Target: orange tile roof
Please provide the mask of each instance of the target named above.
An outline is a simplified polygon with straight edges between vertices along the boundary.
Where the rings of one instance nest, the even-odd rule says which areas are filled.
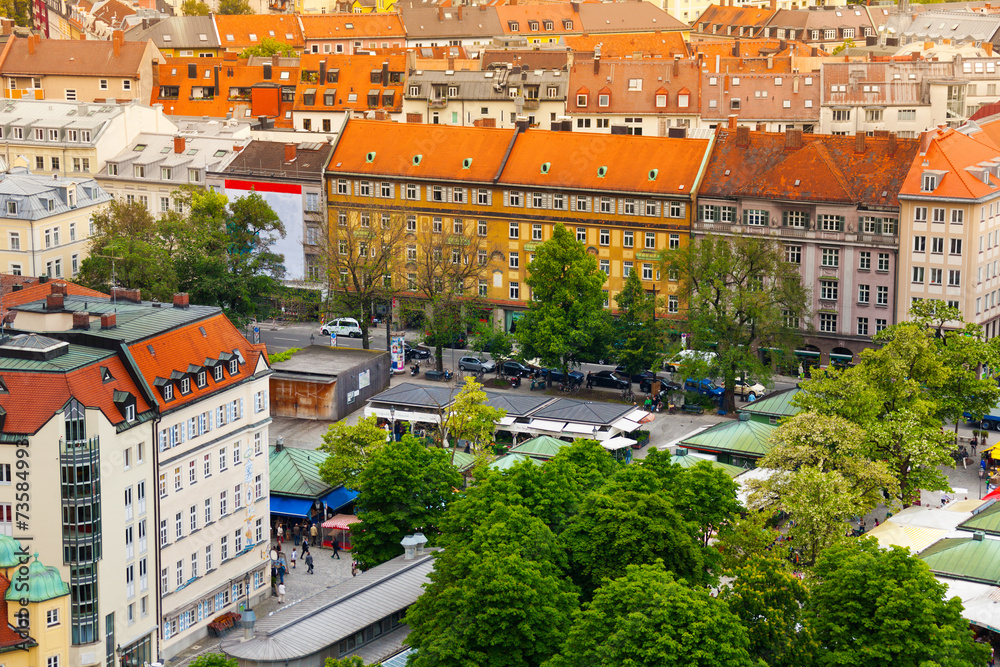
[[[376,108],[391,112],[401,111],[406,69],[406,55],[352,55],[308,54],[301,57],[301,71],[318,72],[322,61],[326,61],[327,71],[339,70],[337,83],[316,81],[298,82],[293,110],[334,111],[348,109],[361,112]],[[398,84],[371,83],[371,72],[380,69],[387,61],[389,72],[401,73]],[[369,107],[368,94],[372,90],[379,90],[379,107]],[[326,105],[325,92],[336,91],[334,106]],[[314,104],[305,105],[305,94],[307,90],[315,91]],[[392,105],[386,105],[386,91],[392,91]],[[352,93],[357,95],[353,103],[348,96]],[[295,80],[300,81],[301,77],[296,75]]]
[[[570,3],[557,3],[555,4],[512,4],[498,5],[496,9],[501,25],[505,34],[515,34],[527,36],[551,34],[562,34],[568,31],[582,31],[582,24],[578,13]],[[552,21],[553,25],[552,30],[545,30],[544,21]],[[565,28],[562,20],[569,20],[573,22],[572,28]],[[531,30],[528,22],[535,22],[539,24],[537,30]],[[511,30],[510,25],[511,20],[519,25],[517,30]]]
[[[296,17],[292,15],[214,15],[221,46],[225,49],[241,49],[259,44],[262,40],[269,37],[301,49],[304,45],[304,38]]]
[[[968,171],[966,167],[976,167],[978,163],[1000,159],[1000,148],[990,135],[996,133],[996,128],[990,128],[991,132],[973,131],[970,135],[951,129],[934,129],[926,154],[915,156],[902,190],[902,194],[917,195],[923,198],[950,197],[966,199],[996,194],[996,181],[991,178],[991,184],[984,183],[981,177]],[[932,193],[922,191],[922,173],[927,170],[946,172]]]
[[[321,15],[300,15],[300,19],[305,40],[334,39],[356,39],[380,37],[405,37],[405,31],[399,14],[386,14],[374,13],[368,14],[340,13]]]
[[[708,139],[688,139],[529,130],[518,136],[499,181],[503,184],[645,193],[667,195],[689,195],[709,144]],[[648,178],[651,169],[659,170],[654,181]],[[547,174],[541,173],[541,165],[551,163]],[[597,174],[602,166],[607,168],[605,177]]]
[[[773,18],[777,11],[761,7],[744,7],[711,5],[692,23],[693,29],[700,32],[702,23],[709,23],[708,30],[705,34],[711,33],[712,25],[723,25],[764,27]]]
[[[738,38],[736,39],[702,40],[691,43],[690,48],[693,53],[699,53],[708,58],[723,57],[756,58],[769,56],[782,57],[793,55],[804,57],[813,57],[813,47],[803,42],[795,40],[763,39],[750,39]],[[825,52],[817,49],[816,56],[823,56],[830,55]]]
[[[658,56],[671,58],[675,55],[688,56],[688,46],[679,32],[655,32],[606,35],[578,35],[564,37],[566,44],[573,52],[594,52],[596,46],[600,45],[601,58],[622,58],[631,57],[640,52],[643,57]]]
[[[8,393],[0,393],[0,405],[6,412],[3,432],[33,434],[52,418],[55,413],[61,410],[70,398],[75,398],[89,408],[99,409],[113,425],[120,423],[125,419],[113,401],[113,392],[118,390],[130,393],[136,398],[136,411],[138,415],[151,408],[143,394],[133,382],[124,365],[118,357],[110,356],[89,366],[66,373],[19,372],[8,370],[0,371],[0,376],[8,389]],[[114,379],[104,383],[101,366],[107,367]]]
[[[465,181],[485,183],[492,181],[498,174],[508,147],[516,130],[438,125],[391,123],[351,119],[346,124],[327,169],[328,174],[348,173],[376,176],[383,175],[404,178]],[[375,152],[375,159],[369,164],[365,156],[370,152]],[[468,169],[463,168],[464,158],[473,158]],[[417,166],[413,164],[415,155],[423,156]]]
[[[192,381],[190,394],[184,395],[175,389],[173,401],[164,402],[158,391],[154,389],[161,411],[169,411],[185,405],[209,393],[237,384],[252,374],[265,348],[250,344],[221,312],[208,319],[196,321],[192,323],[131,345],[129,350],[144,380],[153,389],[157,378],[169,379],[174,371],[187,372],[189,365],[200,366],[207,359],[219,359],[221,353],[231,353],[239,349],[244,359],[236,376],[230,376],[227,367],[222,382],[216,382],[209,373],[208,385],[201,390]],[[148,346],[152,346],[154,354],[149,353]],[[198,327],[203,327],[206,333],[202,334]]]
[[[601,57],[598,72],[594,73],[593,60],[576,60],[569,74],[569,96],[566,109],[568,113],[646,113],[650,114],[681,113],[698,114],[701,73],[698,62],[689,58],[677,61],[649,59],[637,60],[611,60]],[[580,87],[598,92],[588,98],[586,107],[577,105],[577,95]],[[667,94],[666,107],[656,107],[656,91],[660,88],[665,89]],[[688,106],[682,109],[678,104],[678,94],[686,90],[689,95]],[[597,94],[610,94],[608,107],[599,107]],[[641,91],[630,90],[630,79],[642,79]]]
[[[6,55],[0,65],[0,75],[46,75],[139,77],[148,42],[135,42],[125,41],[120,47],[120,56],[115,56],[112,42],[96,40],[71,40],[49,39],[41,40],[34,53],[29,53],[28,39],[12,37],[5,49]]]
[[[865,152],[856,152],[856,137],[848,136],[801,134],[801,148],[786,150],[786,135],[779,133],[749,132],[749,143],[745,146],[738,146],[737,131],[722,128],[718,133],[698,197],[744,197],[819,202],[861,203],[873,206],[899,206],[897,198],[919,144],[917,140],[882,137],[865,137]]]

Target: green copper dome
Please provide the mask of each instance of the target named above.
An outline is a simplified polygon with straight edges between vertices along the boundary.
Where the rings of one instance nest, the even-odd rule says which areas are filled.
[[[16,567],[21,564],[21,544],[15,539],[9,536],[4,535],[0,535],[0,568],[7,568]]]
[[[42,602],[70,594],[69,585],[62,581],[59,571],[55,567],[45,566],[38,560],[38,553],[34,554],[35,559],[28,568],[28,591],[15,592],[15,586],[9,587],[5,596],[8,601],[16,601],[26,597],[29,602]],[[12,582],[16,580],[17,575],[11,576]]]

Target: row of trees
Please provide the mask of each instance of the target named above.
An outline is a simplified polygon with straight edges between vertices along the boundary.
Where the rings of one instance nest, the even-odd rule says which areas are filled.
[[[422,531],[437,551],[430,585],[407,612],[414,667],[483,664],[517,667],[631,664],[638,666],[759,665],[790,666],[865,664],[970,666],[983,664],[989,649],[974,642],[957,600],[943,601],[945,590],[923,563],[899,549],[881,550],[873,540],[836,543],[822,550],[802,578],[774,543],[777,533],[763,513],[742,516],[732,479],[706,462],[685,470],[670,463],[669,456],[654,451],[642,462],[626,466],[615,462],[597,442],[578,440],[541,466],[525,463],[505,472],[477,467],[474,484],[464,491],[446,450],[428,447],[408,435],[399,442],[380,442],[354,475],[361,526],[354,536],[354,555],[367,568],[403,553],[399,542],[405,534]]]
[[[275,293],[284,273],[283,258],[271,251],[272,240],[285,234],[282,222],[266,202],[256,193],[231,201],[224,195],[212,191],[192,189],[175,193],[176,198],[184,200],[184,214],[170,211],[155,219],[141,203],[114,200],[102,211],[92,216],[93,232],[90,241],[90,255],[81,264],[78,280],[81,284],[104,291],[112,285],[141,289],[144,297],[169,302],[175,292],[189,292],[192,303],[221,306],[232,320],[243,322],[258,314],[263,300]]]

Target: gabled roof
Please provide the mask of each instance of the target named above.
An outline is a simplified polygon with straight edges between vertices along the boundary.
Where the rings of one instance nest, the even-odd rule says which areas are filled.
[[[919,554],[918,558],[924,561],[935,574],[958,579],[996,585],[1000,584],[1000,540],[967,538],[945,538],[932,545]]]
[[[713,467],[721,470],[731,477],[735,477],[745,472],[745,468],[738,466],[722,463],[716,460],[711,460],[689,454],[678,455],[677,454],[670,456],[670,462],[683,468],[691,468],[701,463],[709,463]]]
[[[598,107],[599,101],[596,97],[588,98],[586,106],[579,106],[575,96],[567,100],[567,112],[577,114],[698,114],[699,100],[697,95],[691,95],[690,90],[698,91],[702,72],[699,63],[688,57],[678,61],[666,59],[606,59],[602,53],[596,72],[593,59],[576,58],[570,72],[570,90],[579,87],[588,87],[602,94],[609,94],[608,106]],[[667,89],[666,106],[657,106],[656,88]],[[677,97],[681,94],[688,94],[687,107],[681,107]],[[632,83],[636,79],[641,80],[640,90],[634,90]]]
[[[477,182],[490,182],[498,173],[506,151],[515,134],[515,130],[437,125],[391,123],[351,119],[346,124],[327,168],[327,174],[361,174],[373,176],[381,175],[419,179],[442,179]],[[462,168],[465,158],[473,158],[468,168]],[[372,162],[367,161],[368,153],[375,153]],[[419,164],[414,164],[414,157],[420,155]]]
[[[51,293],[54,285],[63,284],[67,295],[90,297],[108,297],[105,294],[68,281],[50,280],[44,283],[37,282],[27,285],[16,291],[11,290],[5,292],[0,303],[0,317],[9,310],[25,304],[44,299]]]
[[[376,108],[391,112],[401,111],[406,67],[406,56],[401,54],[376,56],[364,54],[345,55],[307,54],[300,58],[301,72],[315,72],[317,76],[309,82],[303,82],[300,76],[292,75],[297,85],[293,109],[297,111],[320,111],[331,112],[349,109],[361,113]],[[390,73],[399,75],[398,82],[385,81],[380,79],[379,83],[371,83],[372,73],[376,70],[381,70],[385,65]],[[322,62],[326,63],[326,71],[338,70],[338,79],[336,83],[318,80],[318,73]],[[369,94],[378,94],[375,108],[370,105]],[[313,95],[312,104],[306,104],[306,96],[309,92]],[[328,104],[327,94],[333,94],[332,104]]]
[[[809,57],[815,55],[828,55],[823,51],[816,49],[803,42],[795,40],[784,40],[764,38],[735,38],[737,39],[713,40],[706,39],[694,42],[690,46],[691,52],[701,54],[707,59],[712,59],[718,56],[722,58],[758,58],[771,56],[776,59],[791,56]],[[719,68],[724,72],[726,68]]]
[[[651,3],[643,1],[610,3],[600,2],[582,2],[579,7],[579,15],[585,33],[652,32],[657,30],[676,31],[689,31],[690,27]]]
[[[634,410],[634,406],[594,401],[586,401],[564,398],[560,398],[535,411],[531,416],[536,419],[599,425],[612,423]]]
[[[788,417],[796,415],[801,411],[799,407],[792,405],[792,401],[801,390],[797,387],[794,387],[767,395],[754,402],[748,404],[741,408],[738,412],[754,415],[761,415],[771,417]]]
[[[863,28],[872,26],[871,19],[864,5],[847,5],[845,6],[824,6],[813,9],[779,9],[770,20],[767,25],[780,28],[790,28],[810,30],[841,29],[845,27]],[[863,33],[856,32],[862,40]],[[838,40],[842,39],[838,31]]]
[[[114,46],[111,41],[42,39],[34,53],[29,53],[28,39],[12,36],[6,51],[7,55],[0,66],[0,74],[7,76],[24,76],[57,75],[99,77],[139,77],[148,42],[124,42],[120,47],[120,56],[114,56]]]
[[[304,45],[303,35],[295,15],[215,15],[214,18],[221,47],[235,50],[257,45],[266,38],[271,38],[288,44],[300,50]]]
[[[126,41],[141,41],[152,40],[155,46],[162,49],[218,49],[220,45],[215,22],[211,16],[174,16],[156,22],[144,29],[141,24],[125,32]]]
[[[702,197],[750,198],[818,202],[833,202],[874,206],[898,206],[898,195],[919,147],[918,140],[889,137],[867,137],[864,141],[864,152],[856,152],[858,138],[851,136],[801,134],[801,148],[786,148],[787,134],[750,132],[747,146],[738,146],[738,131],[723,129],[719,131],[699,194]]]
[[[695,183],[709,140],[613,135],[587,133],[528,130],[517,137],[500,180],[502,184],[688,196]],[[540,167],[545,162],[551,163],[547,174],[542,174]],[[649,178],[652,169],[657,169],[655,180]],[[600,167],[606,167],[605,176],[599,176]]]
[[[776,12],[767,8],[750,6],[746,7],[727,6],[712,4],[691,24],[695,30],[704,34],[710,34],[713,25],[720,25],[724,28],[716,34],[725,34],[725,26],[731,25],[736,26],[748,26],[761,27],[767,24]],[[708,30],[703,30],[702,23],[709,23]]]
[[[563,448],[571,443],[550,436],[542,435],[526,441],[510,449],[511,454],[521,455],[547,459],[554,457]]]
[[[976,167],[981,162],[990,162],[1000,158],[1000,148],[986,132],[973,130],[969,134],[949,128],[945,130],[933,129],[926,154],[916,155],[910,162],[910,169],[900,193],[904,196],[926,198],[945,197],[973,199],[997,194],[998,179],[990,176],[990,184],[984,183],[982,177],[968,171],[966,167]],[[945,172],[932,192],[923,192],[922,187],[923,171]]]
[[[223,313],[219,312],[215,315],[143,339],[128,348],[143,378],[149,387],[155,387],[157,378],[170,378],[176,371],[185,372],[191,364],[202,365],[206,359],[219,359],[221,354],[232,354],[238,350],[244,360],[239,365],[239,373],[231,375],[226,367],[222,381],[216,381],[210,372],[205,388],[197,388],[195,381],[190,383],[190,393],[183,395],[178,389],[174,391],[174,399],[168,402],[155,392],[161,411],[168,411],[187,404],[213,392],[230,387],[244,381],[253,375],[262,351],[248,342]]]
[[[993,501],[983,508],[973,511],[973,516],[959,525],[957,529],[972,532],[981,531],[987,534],[1000,536],[1000,503]]]
[[[506,4],[497,6],[496,11],[504,34],[518,34],[529,37],[564,33],[570,31],[580,32],[582,28],[580,19],[572,5],[566,2],[553,4]],[[563,20],[572,21],[572,27],[564,28]],[[552,21],[552,29],[545,30],[545,21]],[[531,22],[538,23],[537,29],[533,30],[529,27]],[[517,30],[512,29],[511,22],[517,23]]]
[[[516,453],[511,453],[496,459],[491,463],[488,468],[499,470],[508,470],[526,461],[541,466],[543,462],[536,458],[533,458],[524,454]]]
[[[504,34],[496,7],[483,5],[466,7],[437,8],[410,4],[402,6],[397,2],[401,19],[405,27],[408,40],[472,37],[478,38]]]
[[[654,57],[671,58],[675,55],[688,56],[688,47],[681,33],[656,31],[649,33],[636,33],[593,35],[589,34],[568,36],[564,38],[565,43],[572,51],[594,53],[595,47],[600,46],[601,58],[630,58],[641,53],[643,58]]]
[[[269,476],[270,491],[274,494],[312,498],[322,496],[333,488],[320,478],[319,467],[326,458],[326,454],[317,451],[285,446],[280,452],[272,445],[269,449]]]
[[[449,386],[420,385],[408,382],[404,382],[384,391],[373,397],[371,401],[381,403],[389,403],[397,405],[429,407],[439,406],[444,407],[450,405],[454,397],[455,390]]]
[[[96,9],[91,12],[96,19],[104,22],[113,28],[119,26],[124,20],[128,16],[136,14],[135,9],[117,0],[106,0]]]
[[[346,40],[391,37],[406,37],[406,32],[399,14],[372,13],[368,14],[345,13],[319,15],[299,15],[305,41],[316,40],[339,39]]]
[[[733,453],[740,455],[747,455],[760,458],[767,454],[774,445],[771,441],[771,437],[776,427],[758,422],[741,420],[721,423],[683,440],[680,445],[702,451]]]

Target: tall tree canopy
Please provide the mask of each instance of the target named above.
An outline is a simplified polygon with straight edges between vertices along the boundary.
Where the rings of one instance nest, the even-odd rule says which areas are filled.
[[[362,418],[352,426],[342,420],[332,424],[324,435],[319,450],[328,454],[327,458],[320,464],[319,473],[324,482],[333,486],[343,485],[353,488],[357,476],[376,451],[385,445],[387,433],[377,425],[377,417],[373,416]]]
[[[557,367],[568,373],[570,365],[579,363],[588,353],[600,355],[605,350],[609,326],[602,288],[606,280],[605,274],[598,269],[597,261],[564,225],[556,224],[550,238],[537,247],[535,258],[529,265],[526,282],[532,291],[525,316],[519,321],[516,335],[521,347],[521,354],[526,358],[539,358],[545,365]]]
[[[660,361],[664,353],[665,339],[665,320],[657,320],[655,313],[657,305],[655,297],[647,294],[639,278],[639,273],[633,269],[629,274],[621,291],[614,297],[619,310],[614,323],[613,358],[625,367],[625,372],[630,376],[650,369]]]
[[[746,375],[767,381],[773,369],[761,360],[759,349],[784,350],[790,355],[801,335],[798,325],[808,314],[808,291],[804,288],[797,266],[786,261],[782,247],[775,241],[765,237],[729,237],[710,235],[694,240],[688,245],[662,252],[662,262],[667,273],[678,278],[686,304],[682,304],[682,313],[698,349],[714,343],[717,356],[716,363],[724,386],[723,409],[735,411],[735,378]]]

